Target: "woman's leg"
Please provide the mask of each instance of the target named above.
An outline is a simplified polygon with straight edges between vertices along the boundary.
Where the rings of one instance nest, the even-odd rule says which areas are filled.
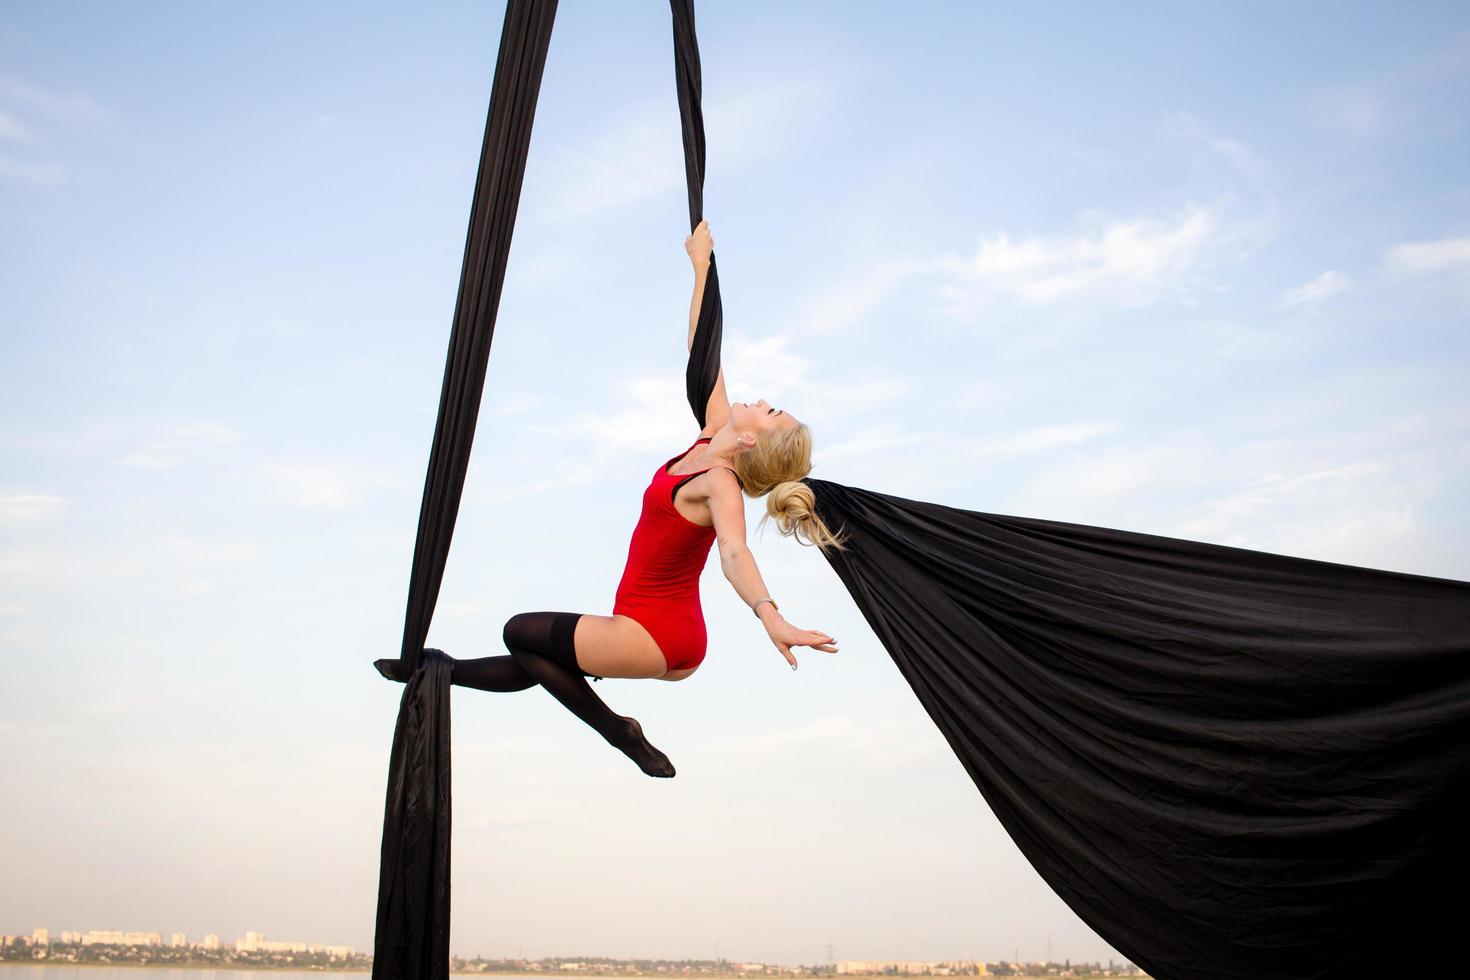
[[[503,639],[517,663],[566,707],[636,763],[648,776],[671,777],[676,772],[667,757],[644,738],[639,723],[634,719],[616,714],[593,691],[577,661],[575,635],[580,614],[560,612],[518,613],[505,624]]]
[[[538,682],[518,663],[513,655],[508,654],[454,662],[451,683],[459,686],[494,692],[510,692],[521,691],[536,686]]]
[[[511,692],[520,691],[536,686],[538,682],[517,663],[512,654],[460,661],[450,657],[452,664],[451,684],[494,692]],[[375,661],[375,666],[383,676],[401,683],[407,679],[402,675],[401,662],[396,658]]]

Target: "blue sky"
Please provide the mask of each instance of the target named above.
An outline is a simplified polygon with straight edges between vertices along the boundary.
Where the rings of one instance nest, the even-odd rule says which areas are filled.
[[[109,928],[267,935],[370,947],[387,754],[398,694],[369,664],[394,653],[501,19],[500,4],[128,5],[67,3],[0,6],[0,646],[8,676],[0,691],[7,881],[0,891],[0,932]],[[1259,3],[1018,8],[963,4],[700,4],[708,141],[707,209],[724,283],[727,377],[732,399],[767,398],[813,427],[816,477],[975,510],[1104,525],[1424,574],[1470,579],[1470,408],[1464,394],[1470,290],[1470,13],[1462,4]],[[459,954],[705,956],[811,963],[837,958],[979,958],[1117,955],[1052,893],[1016,851],[819,554],[769,532],[751,541],[765,579],[792,622],[842,638],[840,655],[806,654],[793,674],[712,563],[702,585],[711,652],[698,674],[679,684],[607,680],[598,691],[674,759],[676,780],[650,781],[545,695],[454,691],[454,951]],[[531,608],[608,613],[645,481],[696,435],[681,389],[691,273],[667,5],[567,2],[552,39],[473,461],[431,643],[461,657],[498,654],[503,620]]]

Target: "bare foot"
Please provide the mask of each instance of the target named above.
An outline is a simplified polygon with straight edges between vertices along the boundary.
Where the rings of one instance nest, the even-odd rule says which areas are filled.
[[[611,743],[636,763],[645,774],[656,777],[669,778],[675,775],[674,767],[666,755],[650,744],[644,736],[639,722],[632,717],[620,716],[625,724],[625,731],[616,741],[609,739]]]

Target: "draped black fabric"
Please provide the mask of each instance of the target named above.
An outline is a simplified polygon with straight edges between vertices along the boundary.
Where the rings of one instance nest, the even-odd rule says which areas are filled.
[[[374,947],[373,980],[447,980],[449,973],[450,834],[450,662],[424,648],[450,547],[471,450],[520,193],[538,94],[557,7],[557,0],[510,0],[505,12],[436,425],[421,506],[400,655],[411,674],[403,692],[394,736],[387,788]]]
[[[961,510],[808,478],[824,521],[846,533],[847,550],[826,553],[828,560],[993,811],[1039,873],[1103,938],[1159,978],[1333,978],[1430,969],[1465,907],[1457,892],[1470,869],[1464,826],[1470,802],[1470,585],[1128,532]],[[401,658],[416,669],[404,690],[389,772],[373,978],[447,978],[449,875],[449,663],[435,651],[422,651],[448,551],[473,434],[555,1],[509,0],[414,558]],[[698,53],[691,0],[671,0],[691,229],[701,218],[705,159]],[[686,393],[700,426],[720,365],[722,310],[713,256],[686,374]]]
[[[848,531],[847,550],[826,557],[1003,826],[1046,881],[1099,935],[1156,977],[1206,980],[1409,975],[1448,951],[1436,943],[1463,916],[1470,761],[1470,583],[1367,569],[1123,531],[974,512],[810,479],[823,521]]]
[[[419,666],[405,685],[392,744],[382,842],[373,967],[374,980],[449,977],[451,788],[449,693],[452,663],[436,650],[423,650]]]
[[[702,72],[695,27],[693,0],[671,0],[677,98],[680,115],[691,233],[703,218],[703,197],[706,151],[702,106]],[[700,429],[705,427],[708,399],[718,380],[722,342],[723,310],[716,259],[712,251],[696,325],[695,341],[690,351],[686,369],[686,394]]]
[[[488,361],[522,185],[537,99],[557,7],[557,0],[512,0],[507,4],[467,236],[436,425],[421,506],[400,657],[410,668],[416,664],[430,625],[450,547],[473,442]]]

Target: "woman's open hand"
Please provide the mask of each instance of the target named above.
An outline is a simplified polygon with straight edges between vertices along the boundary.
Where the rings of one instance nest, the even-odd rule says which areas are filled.
[[[713,246],[707,220],[701,220],[692,233],[686,238],[685,248],[691,259],[696,265],[709,263]]]
[[[767,626],[768,635],[794,670],[797,666],[797,661],[790,649],[794,646],[808,646],[823,652],[834,653],[838,652],[835,639],[821,631],[799,629],[784,619],[776,619]]]

